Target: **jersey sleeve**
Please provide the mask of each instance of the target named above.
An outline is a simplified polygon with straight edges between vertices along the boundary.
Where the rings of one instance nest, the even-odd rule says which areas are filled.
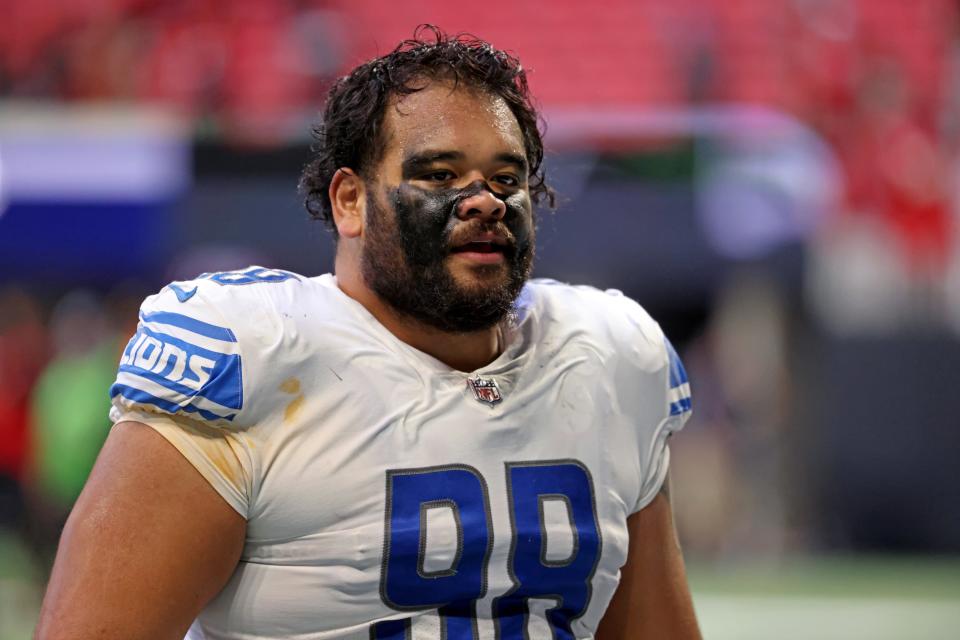
[[[660,490],[666,478],[669,467],[670,455],[668,440],[670,436],[683,428],[692,413],[692,403],[690,385],[685,369],[670,341],[663,335],[662,340],[662,350],[663,365],[660,371],[663,393],[662,417],[652,430],[640,428],[640,449],[643,473],[641,484],[640,497],[633,511],[638,511],[650,503]]]
[[[254,450],[248,443],[243,435],[220,428],[215,428],[206,423],[176,416],[134,411],[127,411],[121,414],[119,421],[136,421],[148,426],[158,433],[180,452],[230,506],[245,518],[249,516],[255,471],[259,466],[254,456]]]
[[[140,309],[137,331],[127,344],[120,361],[116,379],[110,390],[113,420],[126,411],[134,411],[187,417],[212,426],[242,425],[244,421],[244,347],[225,317],[199,289],[207,283],[175,283],[145,300]],[[192,294],[181,303],[185,291]]]
[[[604,371],[615,397],[610,414],[618,449],[610,454],[628,470],[624,477],[624,505],[629,514],[640,511],[654,499],[665,481],[670,464],[669,437],[684,427],[692,412],[691,388],[683,364],[660,326],[640,304],[613,288],[605,291],[580,286],[567,289],[571,301],[562,310],[565,318],[580,318],[582,323],[588,320],[587,332],[598,337],[598,352],[609,358]]]
[[[258,464],[249,431],[264,417],[250,397],[250,390],[265,383],[262,363],[273,355],[263,346],[271,333],[270,318],[252,288],[228,287],[208,278],[173,283],[141,304],[137,329],[121,356],[116,379],[110,390],[112,422],[135,421],[151,427],[177,449],[239,514],[247,517]]]

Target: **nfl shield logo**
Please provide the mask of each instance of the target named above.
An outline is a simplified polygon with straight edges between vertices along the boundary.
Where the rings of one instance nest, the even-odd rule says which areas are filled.
[[[476,400],[493,406],[502,400],[502,396],[499,387],[494,379],[477,376],[476,378],[467,380],[468,385],[473,391]]]

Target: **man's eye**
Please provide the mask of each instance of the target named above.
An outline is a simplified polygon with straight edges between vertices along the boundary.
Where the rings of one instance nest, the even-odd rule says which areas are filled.
[[[420,179],[431,182],[446,182],[453,179],[455,176],[451,171],[445,170],[440,170],[427,173],[422,175]]]
[[[505,186],[516,187],[520,185],[520,181],[518,177],[510,174],[498,174],[492,179],[496,182]]]

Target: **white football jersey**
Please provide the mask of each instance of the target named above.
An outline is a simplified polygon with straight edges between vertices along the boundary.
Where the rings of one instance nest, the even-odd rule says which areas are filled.
[[[242,559],[225,589],[201,612],[188,637],[200,639],[488,639],[591,638],[615,590],[627,551],[627,517],[653,500],[668,467],[667,435],[681,428],[690,413],[689,385],[678,359],[656,323],[637,304],[619,293],[538,280],[527,283],[510,317],[506,350],[491,364],[469,373],[456,371],[399,340],[338,287],[332,274],[309,278],[282,271],[253,267],[172,284],[143,303],[138,331],[125,350],[111,394],[113,421],[136,420],[151,426],[173,443],[248,524]]]

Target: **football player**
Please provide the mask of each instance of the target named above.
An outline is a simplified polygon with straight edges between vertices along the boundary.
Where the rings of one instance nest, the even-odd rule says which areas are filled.
[[[124,352],[112,391],[114,428],[65,529],[38,626],[38,638],[352,639],[699,638],[667,492],[668,436],[682,427],[690,412],[689,387],[682,366],[659,327],[636,303],[616,292],[528,279],[534,252],[534,203],[552,197],[541,168],[543,146],[519,61],[484,42],[427,29],[386,56],[363,64],[333,86],[320,127],[316,155],[301,179],[309,210],[330,224],[337,239],[335,273],[312,278],[261,266],[173,283],[142,303],[139,328]]]

